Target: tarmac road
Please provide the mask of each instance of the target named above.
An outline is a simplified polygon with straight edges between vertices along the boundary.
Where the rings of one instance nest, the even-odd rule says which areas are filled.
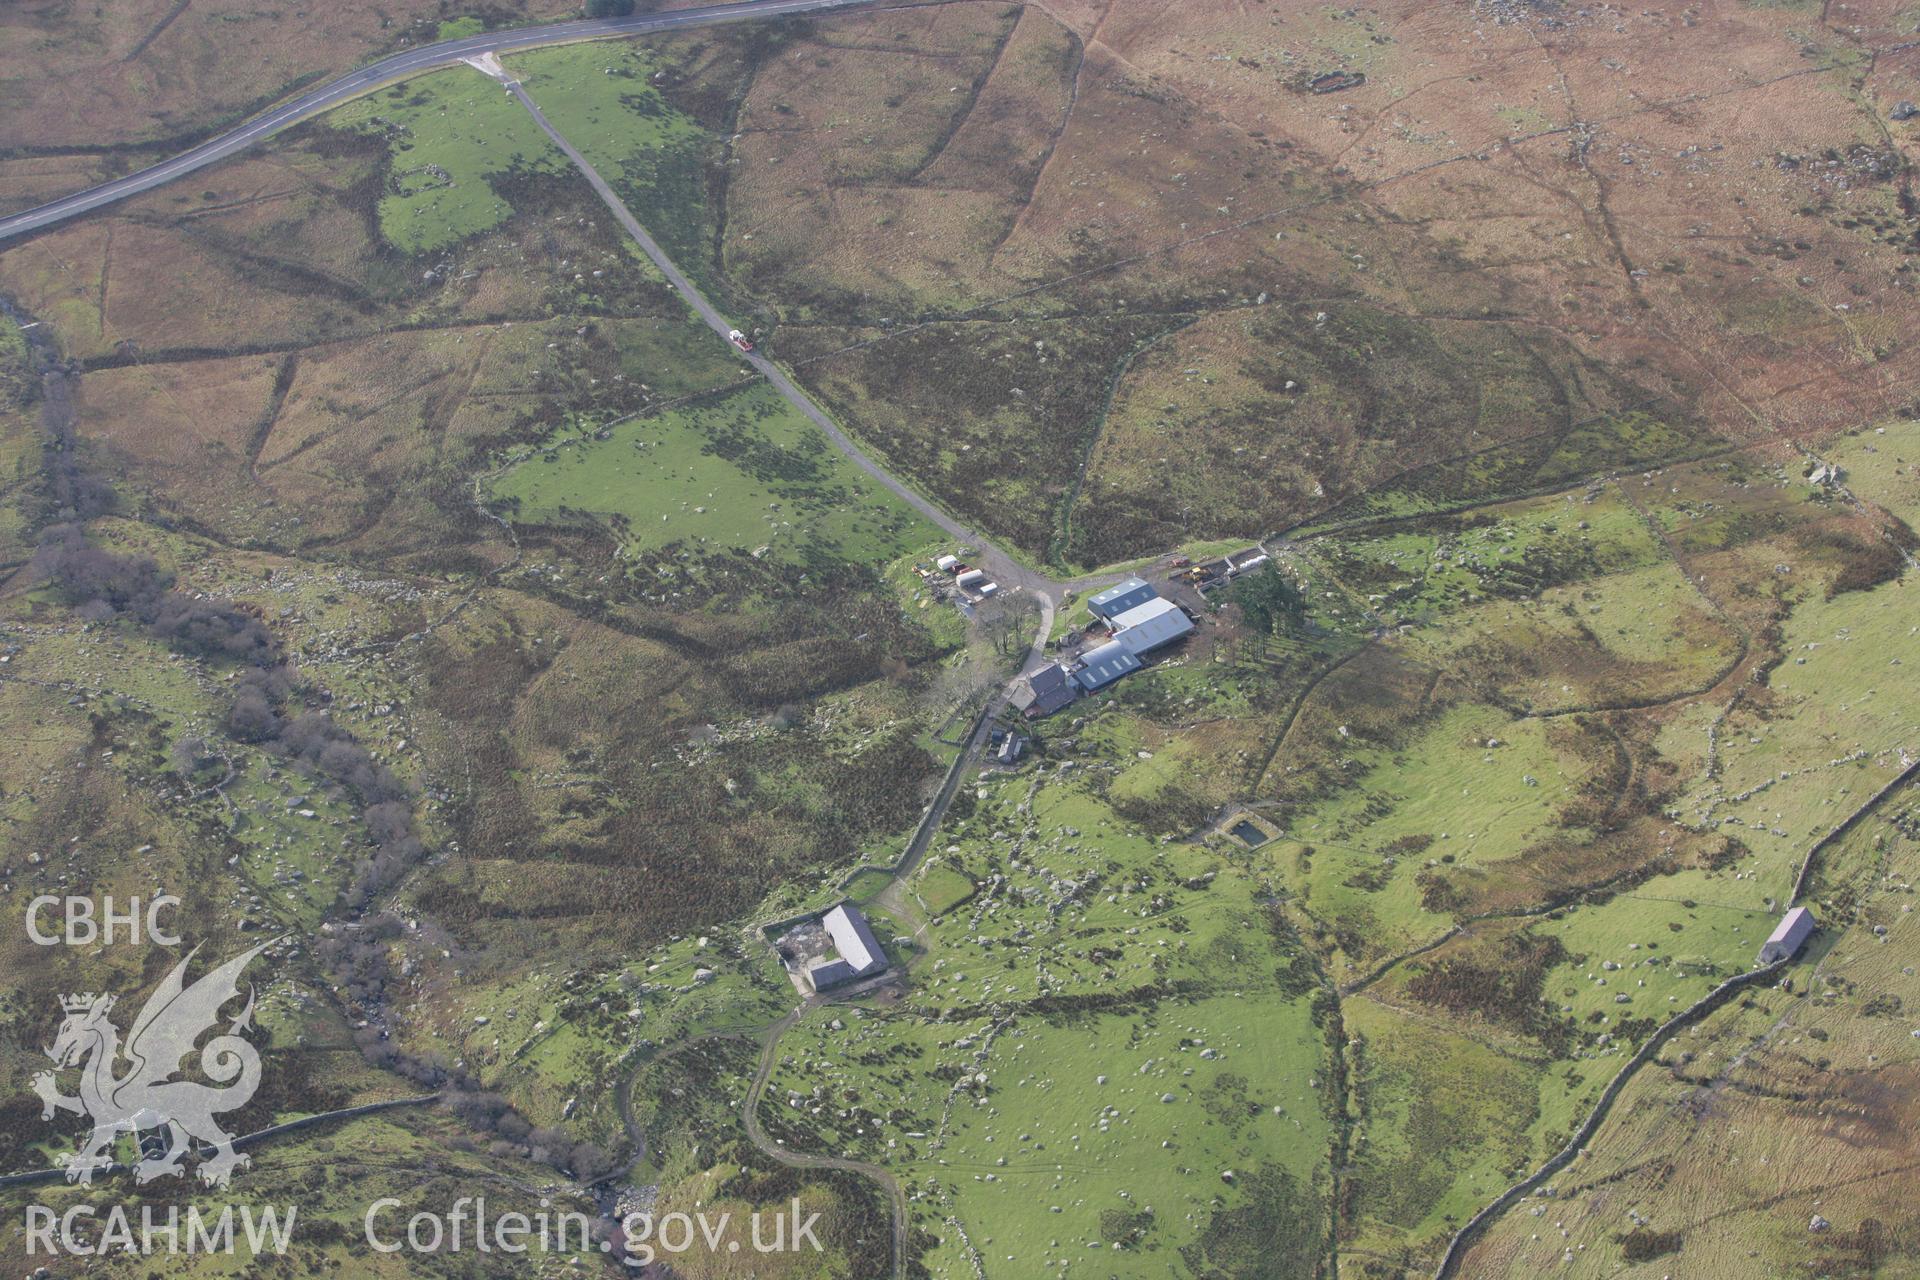
[[[749,0],[666,13],[574,21],[488,33],[425,45],[376,61],[289,101],[167,161],[40,206],[0,218],[0,242],[30,234],[167,183],[228,158],[277,133],[386,84],[486,53],[505,53],[537,47],[854,7],[872,0]]]
[[[274,134],[393,81],[480,57],[549,45],[852,7],[873,0],[749,0],[665,14],[570,22],[481,35],[429,45],[378,61],[296,98],[171,160],[22,213],[0,219],[0,242],[50,227],[215,164]],[[958,542],[977,549],[972,557],[1008,590],[1025,589],[1039,604],[1038,628],[1019,673],[1028,674],[1043,664],[1057,600],[1064,589],[1103,585],[1120,575],[1109,572],[1063,582],[1031,569],[893,475],[863,451],[782,369],[755,351],[742,357],[857,466]],[[904,1191],[896,1176],[872,1163],[788,1149],[767,1136],[757,1114],[775,1063],[778,1043],[806,1006],[766,1028],[758,1068],[741,1111],[749,1139],[765,1155],[792,1168],[848,1170],[872,1178],[890,1200],[894,1278],[903,1276],[910,1223]],[[622,226],[705,323],[724,341],[734,325],[693,284],[645,229],[592,165],[550,122],[516,79],[497,77],[583,175]],[[994,719],[1006,707],[1012,685],[996,691],[976,723],[939,796],[922,820],[895,880],[896,886],[922,855],[963,776],[980,757]],[[645,1138],[634,1125],[627,1095],[631,1080],[622,1083],[622,1117],[636,1141],[635,1165],[645,1154]]]

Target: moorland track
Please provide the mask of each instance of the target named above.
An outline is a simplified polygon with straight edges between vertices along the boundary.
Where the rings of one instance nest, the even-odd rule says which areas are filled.
[[[1039,599],[1050,600],[1060,583],[1024,565],[976,529],[965,524],[880,465],[849,438],[835,421],[774,362],[757,351],[740,354],[793,407],[815,424],[851,462],[950,537],[979,549],[977,559],[1001,585],[1031,590]],[[639,222],[630,209],[585,156],[552,124],[519,81],[508,79],[505,86],[592,187],[622,227],[705,324],[725,342],[735,325],[712,303]]]

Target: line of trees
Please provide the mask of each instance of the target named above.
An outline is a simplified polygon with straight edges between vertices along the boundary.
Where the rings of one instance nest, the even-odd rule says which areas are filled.
[[[289,760],[304,773],[342,786],[355,796],[375,852],[358,864],[346,890],[346,907],[357,912],[398,879],[425,851],[415,833],[412,790],[404,780],[379,761],[325,710],[311,706],[314,691],[284,657],[274,636],[257,616],[233,604],[199,599],[175,589],[175,578],[149,557],[119,555],[90,544],[79,524],[63,523],[46,530],[35,553],[37,575],[54,584],[81,617],[100,622],[128,618],[179,651],[204,659],[242,663],[226,718],[229,735]]]
[[[614,1170],[614,1160],[596,1143],[575,1140],[561,1128],[534,1126],[499,1093],[489,1090],[479,1078],[437,1054],[411,1054],[389,1040],[383,1028],[371,1023],[355,1031],[355,1042],[367,1061],[427,1088],[441,1090],[443,1105],[486,1141],[489,1155],[529,1158],[549,1165],[588,1183]],[[407,931],[404,922],[387,912],[359,923],[329,930],[314,946],[315,953],[351,1010],[378,1010],[386,1007],[391,972],[390,945]]]
[[[173,589],[173,578],[149,558],[117,555],[91,545],[79,524],[61,523],[45,531],[35,552],[34,567],[37,576],[54,583],[85,619],[105,621],[125,614],[180,650],[198,656],[236,660],[256,664],[278,661],[277,648],[270,633],[256,617],[234,606],[199,600]]]
[[[261,618],[241,605],[202,599],[177,589],[177,579],[150,557],[118,554],[92,544],[84,522],[117,510],[119,498],[111,484],[84,467],[69,412],[48,415],[53,427],[43,458],[44,495],[55,520],[41,531],[31,566],[34,577],[51,585],[81,618],[96,622],[130,621],[182,653],[205,661],[238,664],[224,726],[229,736],[290,761],[300,772],[338,784],[356,798],[374,853],[360,862],[342,898],[347,916],[357,916],[425,852],[414,828],[414,789],[334,720],[325,707],[326,693],[301,677]],[[477,1078],[435,1056],[408,1054],[391,1044],[371,1019],[354,1036],[366,1060],[443,1093],[450,1111],[490,1139],[494,1154],[530,1157],[589,1182],[613,1170],[613,1161],[597,1144],[573,1141],[562,1129],[535,1127]],[[329,926],[313,950],[353,1015],[385,1009],[389,946],[405,927],[389,914],[364,923]],[[181,743],[175,761],[191,770],[207,752],[205,743]],[[56,371],[44,379],[50,393],[64,398],[69,392]]]

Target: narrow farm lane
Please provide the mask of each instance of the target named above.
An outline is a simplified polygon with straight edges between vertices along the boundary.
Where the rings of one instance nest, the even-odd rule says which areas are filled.
[[[769,1138],[760,1122],[758,1110],[777,1059],[778,1044],[784,1033],[796,1023],[809,1006],[802,1005],[769,1028],[766,1034],[757,1072],[742,1105],[742,1114],[748,1137],[756,1149],[782,1165],[802,1169],[834,1169],[859,1173],[876,1181],[888,1195],[892,1211],[892,1273],[895,1280],[902,1280],[909,1231],[906,1198],[898,1180],[886,1170],[870,1163],[837,1157],[796,1152]]]
[[[1046,614],[1060,585],[1045,575],[1025,567],[980,532],[962,522],[884,468],[849,438],[833,419],[778,366],[757,351],[742,357],[800,412],[813,422],[856,466],[958,542],[977,548],[974,557],[1004,588],[1023,588],[1038,597]],[[648,232],[588,159],[551,123],[518,80],[507,77],[505,86],[588,182],[620,224],[701,319],[725,342],[736,326],[695,285]]]
[[[972,556],[1008,590],[1022,589],[1038,603],[1038,627],[1018,673],[1023,675],[1042,664],[1055,613],[1055,599],[1063,584],[1025,567],[977,531],[958,520],[880,466],[772,361],[755,351],[743,357],[796,409],[814,423],[855,465],[957,541],[977,549]],[[743,1103],[743,1119],[750,1142],[765,1155],[792,1168],[852,1170],[875,1180],[889,1196],[892,1213],[893,1274],[897,1280],[903,1275],[909,1225],[905,1196],[896,1177],[878,1165],[833,1156],[793,1151],[767,1137],[757,1113],[775,1063],[779,1041],[806,1009],[804,1005],[766,1030],[758,1071]],[[507,89],[584,177],[624,229],[707,326],[724,342],[735,326],[695,285],[642,225],[594,166],[547,118],[519,81],[482,64],[475,68],[504,81]],[[996,690],[913,838],[887,892],[897,892],[937,831],[962,779],[977,761],[989,738],[991,724],[1009,702],[1012,683]]]

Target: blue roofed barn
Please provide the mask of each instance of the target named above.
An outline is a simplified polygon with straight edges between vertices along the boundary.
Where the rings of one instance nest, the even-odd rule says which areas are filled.
[[[1122,613],[1156,598],[1157,594],[1152,586],[1138,577],[1132,577],[1089,598],[1086,606],[1094,616],[1103,620],[1109,620]]]
[[[1125,646],[1115,641],[1090,651],[1083,656],[1079,667],[1072,674],[1075,681],[1088,693],[1103,688],[1142,666],[1140,659]]]

